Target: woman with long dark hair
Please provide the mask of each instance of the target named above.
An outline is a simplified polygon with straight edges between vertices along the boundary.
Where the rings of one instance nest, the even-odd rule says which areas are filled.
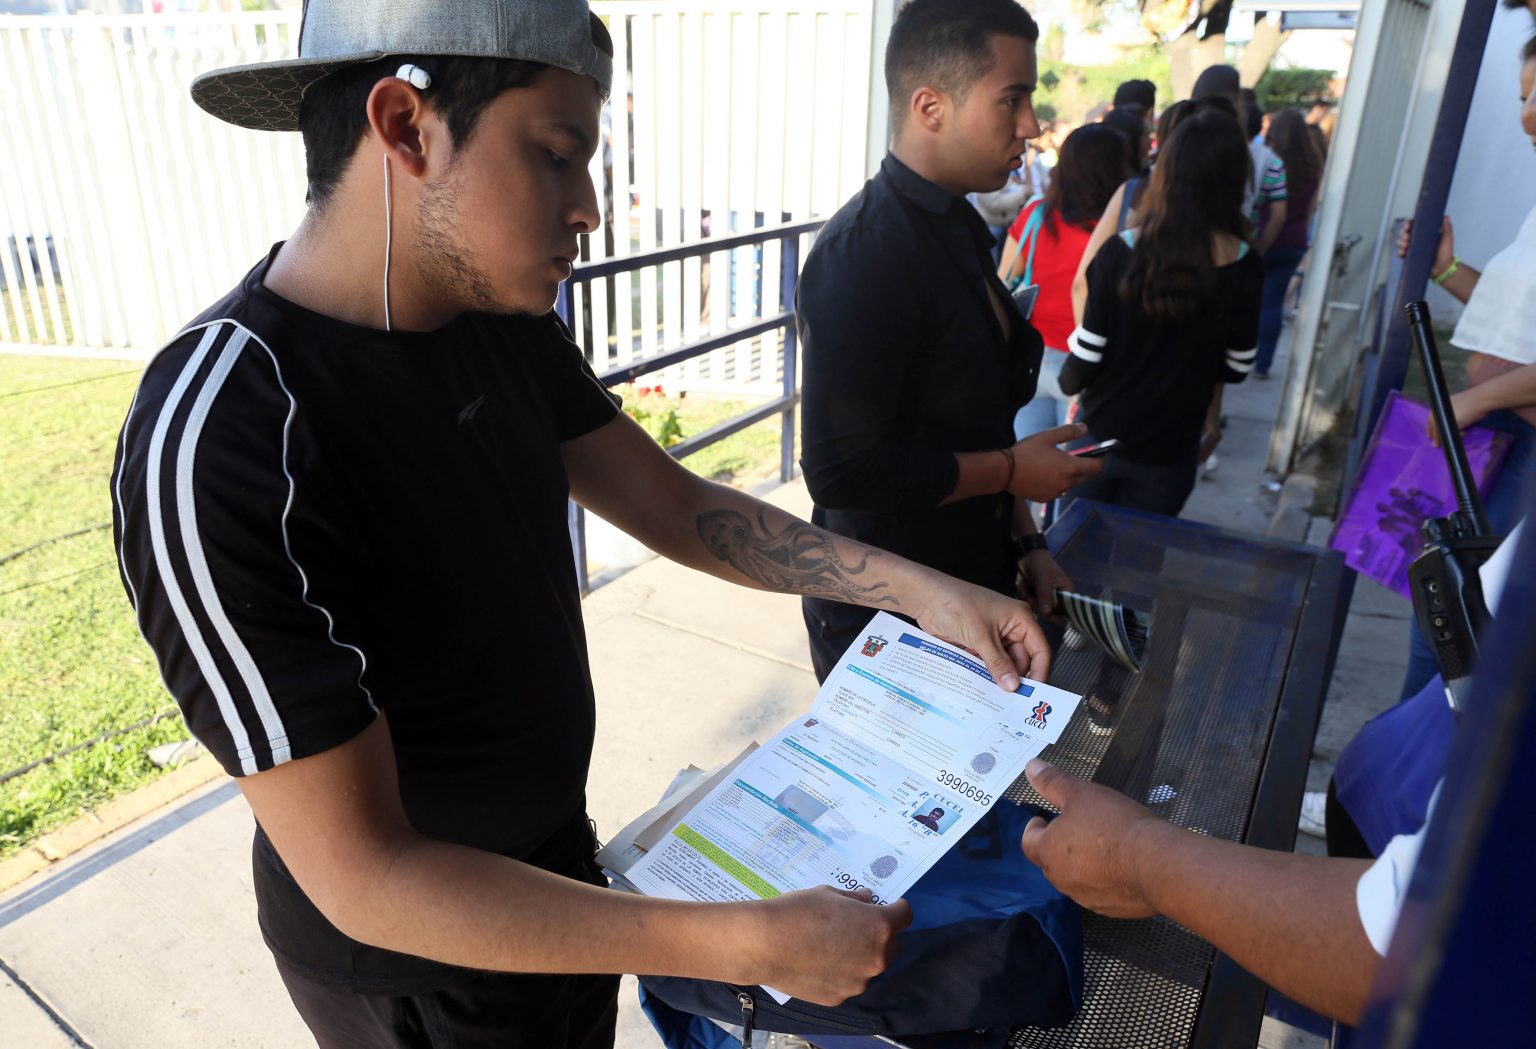
[[[1128,179],[1116,190],[1103,210],[1103,216],[1093,230],[1086,248],[1081,256],[1071,292],[1071,299],[1074,312],[1074,324],[1080,320],[1086,297],[1086,268],[1105,241],[1137,222],[1137,210],[1145,193],[1148,179],[1140,175]],[[1196,111],[1192,103],[1180,100],[1171,104],[1158,117],[1153,142],[1152,166],[1155,166],[1157,153],[1170,138],[1175,128],[1189,115]]]
[[[1271,114],[1266,144],[1282,161],[1286,172],[1287,196],[1283,222],[1273,243],[1264,253],[1265,274],[1260,320],[1258,353],[1254,373],[1255,378],[1266,379],[1273,361],[1282,325],[1283,307],[1286,290],[1308,247],[1310,224],[1320,186],[1324,159],[1300,110],[1286,109]],[[1262,229],[1269,216],[1262,213],[1259,224]]]
[[[1081,394],[1082,418],[1094,440],[1118,440],[1101,475],[1070,492],[1070,498],[1081,497],[1171,515],[1180,512],[1196,480],[1206,413],[1219,384],[1241,382],[1254,366],[1263,266],[1246,241],[1249,226],[1241,210],[1250,163],[1246,138],[1233,117],[1218,111],[1192,114],[1178,126],[1160,152],[1135,226],[1107,241],[1087,268],[1087,298],[1082,325],[1073,333],[1059,385],[1066,394]]]
[[[1075,325],[1070,294],[1078,264],[1093,229],[1119,184],[1130,174],[1127,144],[1122,134],[1103,124],[1092,124],[1074,130],[1061,145],[1057,166],[1044,196],[1026,205],[1010,229],[1001,257],[999,276],[1008,286],[1032,284],[1039,288],[1029,320],[1042,336],[1046,349],[1034,398],[1014,418],[1015,433],[1020,438],[1065,423],[1070,398],[1061,391],[1056,380],[1068,354],[1067,340]]]

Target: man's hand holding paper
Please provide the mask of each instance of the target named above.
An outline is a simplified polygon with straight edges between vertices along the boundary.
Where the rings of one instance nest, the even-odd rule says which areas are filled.
[[[686,803],[666,809],[666,833],[647,837],[655,846],[628,867],[623,876],[645,894],[695,901],[765,903],[801,913],[821,886],[868,892],[879,910],[894,911],[892,936],[909,920],[901,897],[1009,788],[1030,758],[1058,737],[1080,697],[1028,680],[1005,692],[978,658],[883,612],[871,620],[865,636],[847,650],[808,711]],[[801,994],[786,981],[779,993]]]
[[[1051,657],[1050,647],[1028,605],[1005,595],[933,572],[933,583],[923,591],[928,600],[912,616],[928,633],[975,654],[1005,691],[1013,692],[1024,678],[1043,681],[1048,677]]]
[[[750,966],[759,983],[777,988],[782,995],[829,1007],[862,993],[869,981],[883,972],[896,952],[897,937],[912,921],[912,911],[902,899],[887,906],[875,906],[867,889],[856,892],[822,886],[782,895],[759,905],[764,922],[762,935],[753,939],[762,953]]]

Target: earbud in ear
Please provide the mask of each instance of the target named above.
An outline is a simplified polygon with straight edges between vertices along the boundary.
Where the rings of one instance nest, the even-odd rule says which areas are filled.
[[[409,83],[418,90],[425,90],[431,86],[432,79],[429,73],[418,66],[410,63],[406,63],[400,66],[395,76],[400,79]]]

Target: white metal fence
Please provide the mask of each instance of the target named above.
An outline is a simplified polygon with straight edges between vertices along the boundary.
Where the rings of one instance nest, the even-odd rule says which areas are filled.
[[[207,117],[189,100],[188,85],[205,68],[291,56],[298,40],[296,12],[256,12],[207,15],[14,17],[0,19],[0,54],[9,74],[0,109],[11,153],[0,175],[0,344],[150,351],[224,291],[303,215],[304,178],[298,135],[243,131]],[[588,259],[608,258],[833,211],[867,176],[875,0],[597,0],[593,7],[609,24],[616,48],[614,91],[604,114],[605,143],[591,166],[608,221],[585,245]],[[604,280],[577,293],[577,337],[601,370],[660,348],[727,330],[779,302],[777,247],[730,251]],[[777,347],[749,341],[678,368],[664,380],[689,388],[775,390]]]

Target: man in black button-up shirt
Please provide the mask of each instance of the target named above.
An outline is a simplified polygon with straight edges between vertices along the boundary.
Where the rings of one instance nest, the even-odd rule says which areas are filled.
[[[899,12],[886,52],[886,76],[895,128],[893,144],[877,175],[828,222],[808,258],[797,293],[798,327],[804,350],[803,469],[816,506],[813,521],[831,530],[888,549],[979,585],[1011,593],[1020,574],[1038,612],[1050,611],[1052,589],[1069,584],[1043,547],[1025,500],[1046,501],[1101,469],[1098,463],[1071,457],[1054,446],[1082,433],[1074,425],[1013,442],[1012,416],[1033,395],[1043,348],[1039,334],[1017,313],[991,262],[989,231],[963,194],[998,189],[1017,166],[1026,141],[1040,133],[1030,99],[1036,82],[1035,23],[1013,0],[914,0]],[[822,679],[870,616],[866,609],[808,597],[804,601],[814,666]]]

